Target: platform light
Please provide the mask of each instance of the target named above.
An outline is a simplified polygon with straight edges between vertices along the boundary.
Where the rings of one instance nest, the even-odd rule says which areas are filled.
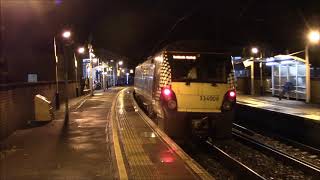
[[[257,54],[259,52],[258,48],[254,47],[251,49],[251,51],[253,54]]]
[[[308,35],[308,38],[311,43],[318,43],[320,39],[320,35],[319,31],[310,31]]]
[[[66,32],[65,30],[62,34],[63,38],[68,39],[71,37],[71,32],[67,30]]]
[[[85,48],[83,47],[79,47],[78,49],[78,53],[83,54],[85,52]]]

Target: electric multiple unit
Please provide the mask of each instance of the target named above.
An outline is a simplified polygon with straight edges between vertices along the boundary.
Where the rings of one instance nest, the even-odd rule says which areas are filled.
[[[230,55],[221,53],[209,52],[177,51],[167,48],[155,55],[136,67],[134,84],[136,97],[145,107],[149,115],[153,116],[160,128],[173,138],[184,140],[194,133],[199,133],[218,138],[231,137],[232,120],[234,116],[234,108],[236,101],[236,93],[234,83],[234,72]]]

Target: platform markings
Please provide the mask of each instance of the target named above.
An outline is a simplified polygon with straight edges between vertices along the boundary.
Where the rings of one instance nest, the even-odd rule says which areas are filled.
[[[168,148],[173,150],[186,164],[190,171],[191,171],[196,174],[202,179],[214,179],[204,168],[195,161],[180,148],[182,147],[179,146],[156,125],[140,108],[137,103],[133,97],[133,94],[131,94],[131,98],[133,99],[133,105],[135,109],[135,110],[142,118],[150,128],[154,130],[154,131],[160,138],[160,140],[164,141],[166,145],[167,143]]]
[[[112,129],[112,136],[114,145],[114,149],[117,165],[119,175],[119,179],[123,180],[127,180],[128,178],[127,172],[125,167],[124,160],[123,158],[119,140],[119,137],[116,125],[116,119],[117,117],[115,115],[116,102],[118,98],[119,94],[123,91],[120,91],[115,98],[112,104],[111,113],[111,121],[110,121]]]

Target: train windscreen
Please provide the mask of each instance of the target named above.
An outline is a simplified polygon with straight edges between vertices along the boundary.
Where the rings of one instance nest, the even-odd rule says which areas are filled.
[[[172,74],[172,81],[179,82],[201,82],[222,83],[226,83],[228,75],[231,71],[231,66],[232,68],[230,57],[218,55],[214,55],[206,54],[205,55],[201,54],[200,56],[174,56],[171,58]]]

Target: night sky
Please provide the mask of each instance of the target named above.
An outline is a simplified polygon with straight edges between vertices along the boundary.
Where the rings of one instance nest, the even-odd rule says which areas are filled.
[[[182,1],[164,0],[137,0],[126,1],[116,0],[112,1],[106,0],[1,0],[2,31],[6,31],[8,36],[13,36],[8,43],[15,46],[24,42],[28,43],[32,41],[33,47],[37,50],[52,51],[52,37],[58,34],[64,27],[71,27],[75,35],[75,43],[80,45],[88,42],[90,36],[95,48],[103,48],[129,58],[134,62],[141,62],[142,59],[169,42],[177,40],[210,40],[215,47],[222,47],[229,50],[240,49],[245,46],[258,45],[265,46],[277,52],[283,52],[287,49],[294,51],[303,49],[305,40],[305,33],[309,28],[319,27],[320,1],[283,1],[256,1],[252,0],[234,1],[225,0],[221,1],[196,1],[186,0]]]

